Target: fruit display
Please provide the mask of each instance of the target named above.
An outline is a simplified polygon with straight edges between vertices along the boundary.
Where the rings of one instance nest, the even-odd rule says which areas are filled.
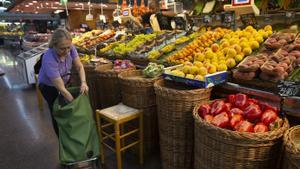
[[[284,33],[284,36],[277,36],[282,38],[286,42],[284,46],[280,45],[279,50],[271,52],[262,52],[248,57],[242,62],[237,66],[237,71],[234,71],[233,76],[234,78],[244,80],[252,80],[258,74],[259,78],[263,80],[271,81],[275,82],[279,80],[282,80],[288,77],[288,76],[300,62],[300,40],[296,39],[293,43],[294,33]],[[277,40],[283,42],[280,38]],[[273,51],[276,48],[272,48]]]
[[[79,57],[81,62],[84,64],[89,63],[92,58],[96,58],[95,57],[94,55],[83,54],[85,55],[80,55]]]
[[[296,68],[294,72],[292,74],[288,75],[290,76],[286,79],[287,81],[300,82],[300,68]]]
[[[152,41],[156,36],[156,34],[154,33],[152,34],[141,34],[137,35],[130,41],[126,43],[120,43],[117,47],[113,48],[114,53],[120,55],[124,55],[128,52],[132,52],[136,50],[138,47],[142,46],[148,41]]]
[[[264,44],[267,48],[274,50],[274,49],[278,49],[285,45],[286,45],[291,42],[294,41],[296,35],[293,33],[284,33],[280,32],[275,34],[274,34],[268,38]]]
[[[75,45],[80,48],[87,49],[88,49],[104,41],[109,39],[115,35],[115,32],[112,30],[107,30],[103,32],[102,30],[94,30],[89,32],[88,32],[84,34],[77,38],[74,38],[73,41],[74,45]]]
[[[227,68],[225,67],[220,67],[223,65],[218,65],[218,66],[211,64],[203,64],[202,62],[198,61],[194,61],[193,63],[189,62],[184,63],[182,66],[177,66],[176,69],[170,70],[168,70],[164,73],[169,74],[175,76],[181,77],[189,79],[200,80],[198,81],[203,81],[205,80],[205,76],[209,74],[213,74],[217,72],[223,71]]]
[[[13,32],[9,32],[5,31],[6,32],[0,32],[0,36],[23,36],[24,34],[24,32],[22,31]]]
[[[234,94],[228,95],[226,100],[215,100],[209,104],[204,104],[199,107],[198,112],[199,116],[203,118],[206,122],[218,127],[239,132],[243,132],[258,133],[272,131],[281,127],[284,121],[278,115],[279,112],[277,108],[272,106],[267,103],[251,98],[244,94],[238,93],[240,94]]]
[[[231,30],[221,28],[217,28],[213,31],[208,31],[196,38],[190,43],[178,51],[177,51],[170,56],[166,58],[166,61],[170,64],[176,65],[181,64],[187,61],[191,61],[190,62],[194,60],[194,57],[197,57],[197,52],[203,52],[206,47],[210,47],[210,46],[224,35],[230,31]]]
[[[120,60],[118,59],[114,61],[114,64],[113,69],[116,71],[123,70],[121,69],[126,69],[135,68],[135,65],[129,60]]]
[[[144,76],[149,77],[151,78],[160,76],[164,71],[164,67],[165,66],[154,63],[149,63],[148,65],[143,71]]]

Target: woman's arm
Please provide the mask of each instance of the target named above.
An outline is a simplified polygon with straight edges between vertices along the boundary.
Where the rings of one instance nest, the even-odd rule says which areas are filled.
[[[81,93],[88,92],[88,87],[86,82],[86,78],[84,68],[79,58],[80,57],[76,57],[73,62],[78,73],[81,81],[81,90],[80,88]]]
[[[74,98],[73,97],[70,92],[66,89],[63,81],[61,77],[60,77],[53,79],[52,82],[59,92],[63,95],[66,100],[70,102],[73,101]]]

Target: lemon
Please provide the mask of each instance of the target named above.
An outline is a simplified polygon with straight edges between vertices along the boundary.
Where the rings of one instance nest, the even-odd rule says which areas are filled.
[[[250,43],[250,47],[253,49],[255,49],[259,48],[259,43],[256,41],[251,41]]]
[[[198,71],[199,75],[205,76],[207,73],[207,69],[204,67],[200,67],[199,69],[199,73]]]
[[[230,58],[226,60],[226,64],[228,68],[232,68],[236,66],[236,61],[232,58]]]
[[[187,73],[186,78],[193,79],[194,79],[194,75],[190,74],[188,74]]]
[[[218,71],[227,71],[227,69],[228,69],[226,64],[224,63],[222,63],[218,65],[217,68]]]
[[[239,54],[235,56],[235,61],[238,63],[243,60],[243,56]]]
[[[200,75],[197,75],[194,79],[197,80],[204,81],[205,77],[204,79],[204,76]]]
[[[250,55],[252,53],[252,49],[249,47],[247,47],[243,49],[244,56],[245,55]]]

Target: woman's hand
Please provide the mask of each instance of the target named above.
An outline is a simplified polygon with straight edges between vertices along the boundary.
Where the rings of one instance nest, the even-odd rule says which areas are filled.
[[[81,84],[80,91],[81,94],[86,93],[87,94],[89,89],[87,83],[86,82],[82,82]]]

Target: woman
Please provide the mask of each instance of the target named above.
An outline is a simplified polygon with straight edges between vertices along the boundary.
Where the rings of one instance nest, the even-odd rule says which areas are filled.
[[[58,135],[58,128],[53,116],[53,104],[59,93],[66,99],[66,101],[70,102],[74,99],[70,92],[66,89],[66,85],[70,78],[70,72],[73,64],[78,72],[81,82],[80,92],[84,93],[88,92],[88,87],[86,82],[86,78],[84,68],[78,56],[76,49],[72,43],[72,38],[70,34],[67,30],[59,28],[55,30],[53,34],[49,43],[49,49],[45,52],[42,60],[42,64],[41,68],[39,72],[38,79],[39,87],[44,98],[47,102],[50,110],[53,126],[56,134]]]

